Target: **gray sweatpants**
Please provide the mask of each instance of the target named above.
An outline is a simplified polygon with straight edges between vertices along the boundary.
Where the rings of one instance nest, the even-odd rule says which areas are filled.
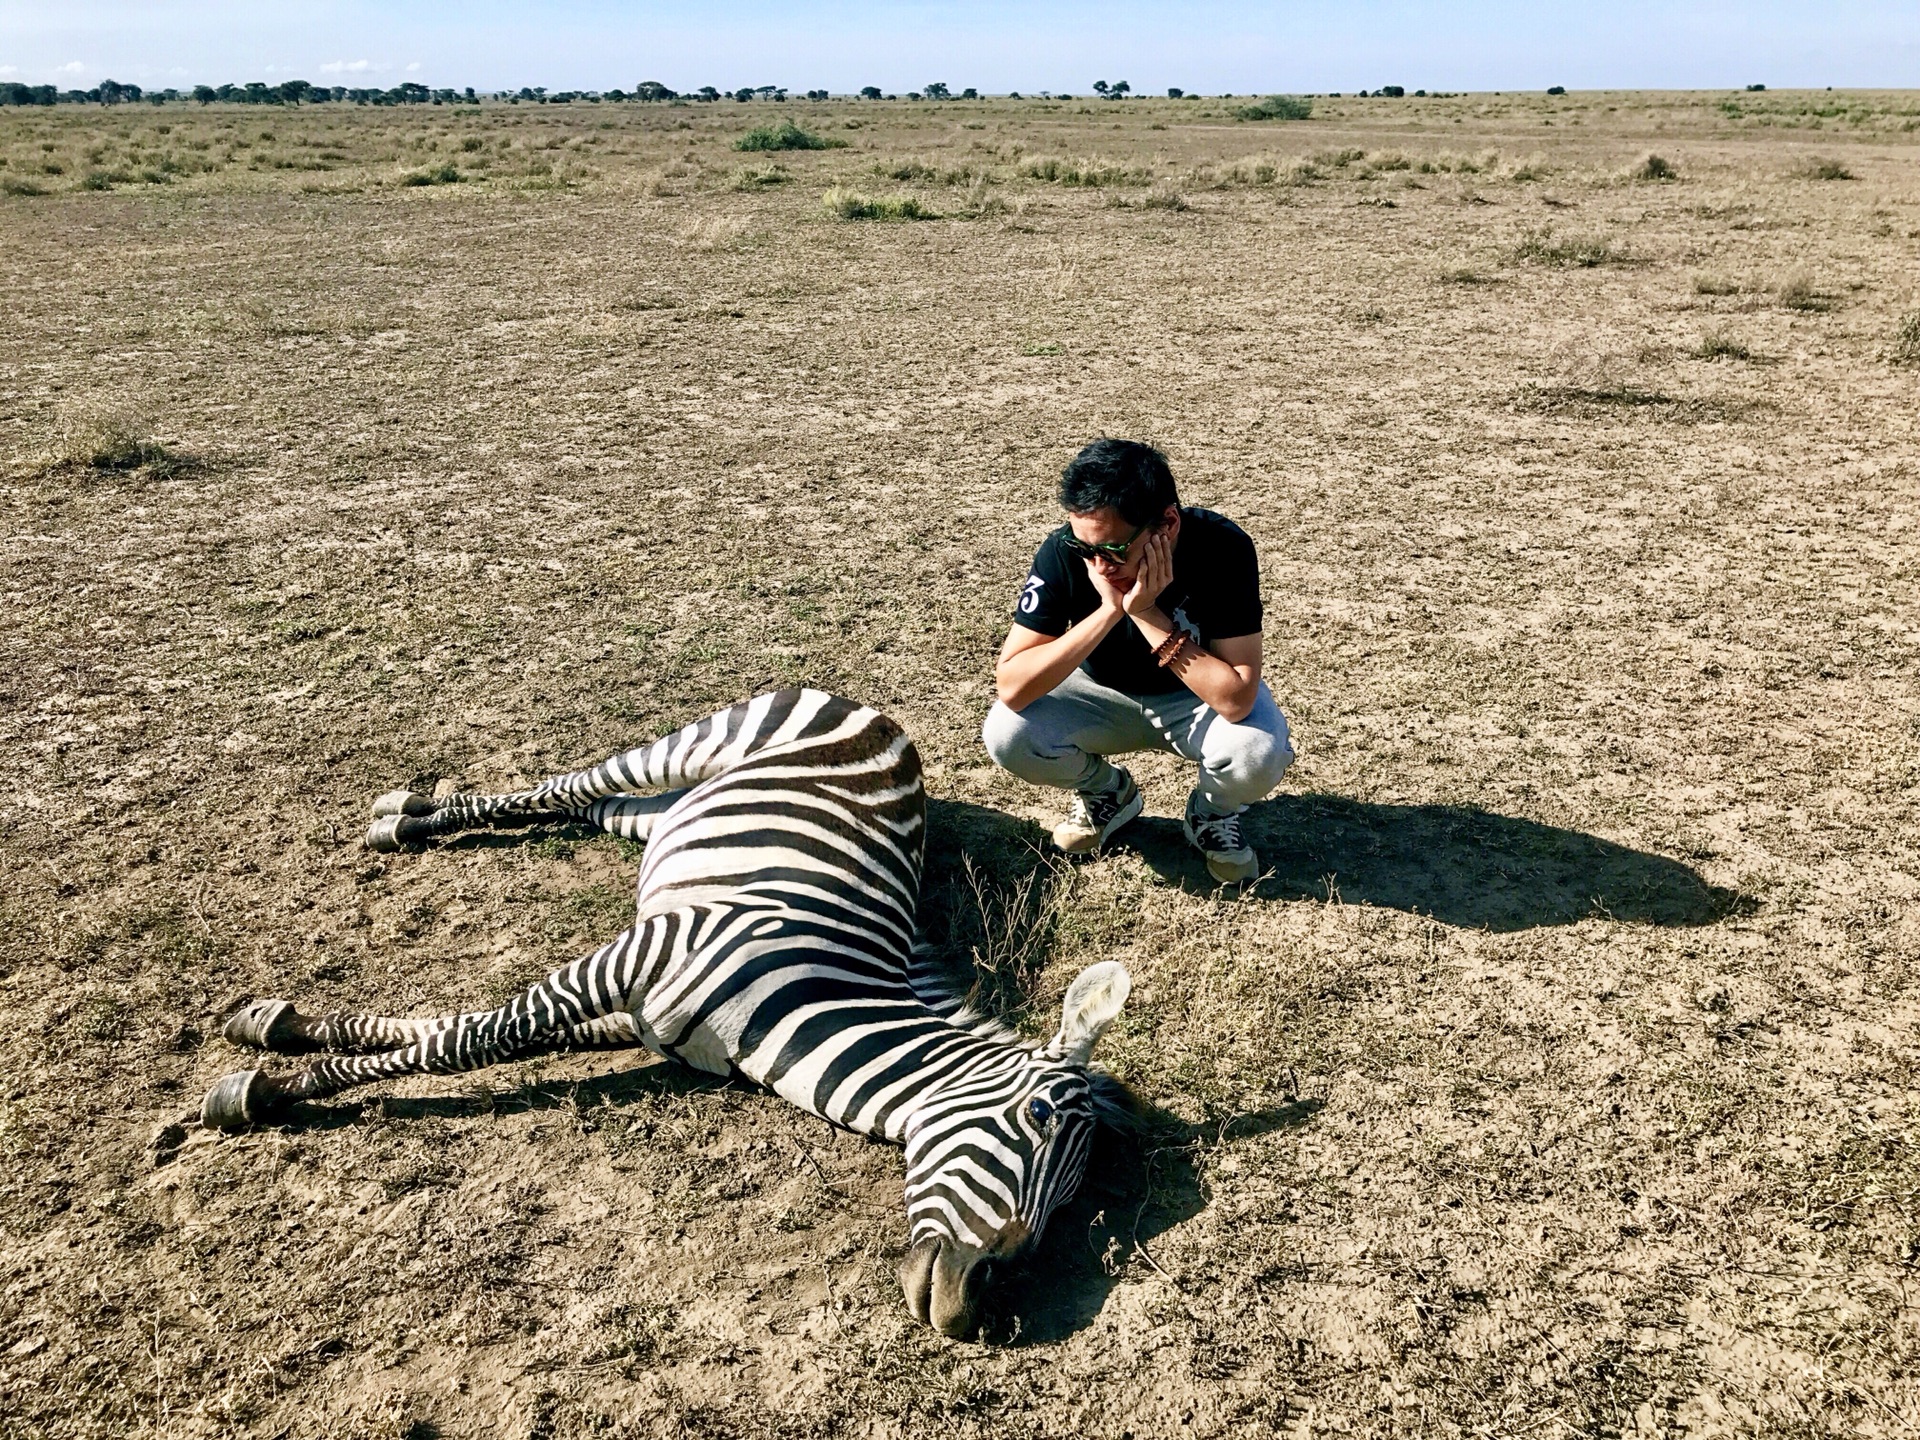
[[[1186,690],[1160,696],[1136,697],[1099,685],[1076,669],[1056,689],[1017,712],[996,701],[985,722],[982,739],[994,763],[1030,783],[1064,789],[1090,791],[1107,787],[1114,776],[1106,757],[1142,750],[1168,750],[1199,765],[1196,807],[1214,815],[1233,813],[1272,792],[1294,759],[1287,724],[1264,681],[1249,715],[1237,723],[1225,720]]]

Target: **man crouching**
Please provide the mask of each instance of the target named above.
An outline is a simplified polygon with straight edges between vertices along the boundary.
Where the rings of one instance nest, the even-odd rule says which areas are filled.
[[[1258,875],[1258,858],[1242,837],[1239,814],[1274,789],[1293,759],[1287,724],[1261,677],[1262,612],[1255,547],[1239,526],[1212,511],[1180,506],[1165,455],[1140,442],[1103,439],[1086,446],[1064,470],[1058,496],[1069,520],[1042,542],[1020,596],[995,671],[997,697],[982,734],[993,761],[1026,781],[1076,792],[1069,816],[1052,832],[1055,845],[1069,853],[1091,853],[1142,812],[1143,799],[1131,775],[1106,757],[1149,749],[1169,750],[1198,765],[1198,781],[1187,802],[1184,832],[1220,883],[1241,883]]]

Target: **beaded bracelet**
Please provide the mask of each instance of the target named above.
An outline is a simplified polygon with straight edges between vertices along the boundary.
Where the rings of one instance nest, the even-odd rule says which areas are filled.
[[[1153,651],[1154,658],[1159,666],[1163,668],[1176,661],[1189,641],[1184,632],[1176,630]]]

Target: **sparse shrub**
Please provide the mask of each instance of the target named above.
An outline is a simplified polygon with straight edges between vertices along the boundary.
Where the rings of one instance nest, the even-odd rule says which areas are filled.
[[[1483,275],[1469,268],[1464,267],[1443,271],[1439,277],[1443,283],[1466,285],[1479,285],[1493,283],[1492,277]]]
[[[1841,162],[1835,159],[1810,157],[1794,168],[1794,173],[1801,178],[1825,181],[1849,180],[1855,178],[1852,172]]]
[[[1738,283],[1728,278],[1704,273],[1693,276],[1692,285],[1694,293],[1702,295],[1721,296],[1736,294],[1740,288]]]
[[[402,177],[399,183],[404,187],[417,187],[461,183],[465,178],[455,165],[449,162],[426,170],[410,172]]]
[[[481,151],[484,147],[484,140],[477,136],[467,136],[462,139],[459,147],[461,151],[468,153]]]
[[[9,176],[0,180],[0,193],[12,196],[41,196],[47,193],[44,187],[26,179]]]
[[[1895,329],[1891,356],[1896,364],[1920,364],[1920,311],[1906,314]]]
[[[1669,161],[1656,154],[1647,154],[1632,172],[1632,179],[1653,182],[1678,179],[1678,171]]]
[[[844,220],[923,220],[941,218],[915,197],[902,195],[896,196],[868,197],[857,192],[836,187],[827,191],[822,201],[829,212]]]
[[[1302,97],[1285,95],[1272,95],[1248,106],[1236,107],[1232,113],[1235,118],[1244,121],[1284,120],[1289,121],[1305,120],[1310,117],[1312,106],[1310,101]]]
[[[87,173],[78,183],[78,189],[85,191],[107,191],[113,188],[114,174],[103,170],[94,170]]]
[[[1601,265],[1620,262],[1622,257],[1605,237],[1591,235],[1557,238],[1546,228],[1525,233],[1513,253],[1515,259],[1557,267],[1593,268]]]
[[[1795,271],[1781,281],[1776,291],[1780,304],[1787,309],[1805,313],[1823,312],[1832,309],[1832,299],[1817,289],[1812,280],[1804,271]]]
[[[936,170],[930,165],[915,160],[889,161],[876,161],[873,167],[874,173],[883,177],[903,182],[930,181],[936,178]]]
[[[1738,360],[1747,360],[1751,358],[1750,350],[1724,330],[1712,330],[1704,333],[1692,352],[1698,358],[1709,360],[1729,359]]]
[[[1183,212],[1191,209],[1190,204],[1182,193],[1169,185],[1158,185],[1141,201],[1146,207],[1177,212]]]
[[[70,421],[58,436],[40,468],[46,473],[62,471],[143,471],[150,476],[164,479],[189,467],[189,461],[151,438],[148,425],[139,417],[121,411],[82,416]]]
[[[764,125],[755,128],[735,142],[734,147],[738,151],[759,152],[844,148],[848,142],[823,137],[802,128],[789,118],[777,126]]]

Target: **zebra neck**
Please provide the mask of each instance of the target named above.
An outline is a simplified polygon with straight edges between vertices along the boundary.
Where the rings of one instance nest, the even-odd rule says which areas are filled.
[[[836,1055],[796,1067],[773,1084],[778,1093],[840,1126],[898,1143],[903,1142],[909,1117],[930,1105],[1002,1084],[1015,1072],[1031,1064],[1035,1046],[992,1021],[992,1033],[981,1033],[915,1000],[889,1018],[859,1021],[845,1030]]]

